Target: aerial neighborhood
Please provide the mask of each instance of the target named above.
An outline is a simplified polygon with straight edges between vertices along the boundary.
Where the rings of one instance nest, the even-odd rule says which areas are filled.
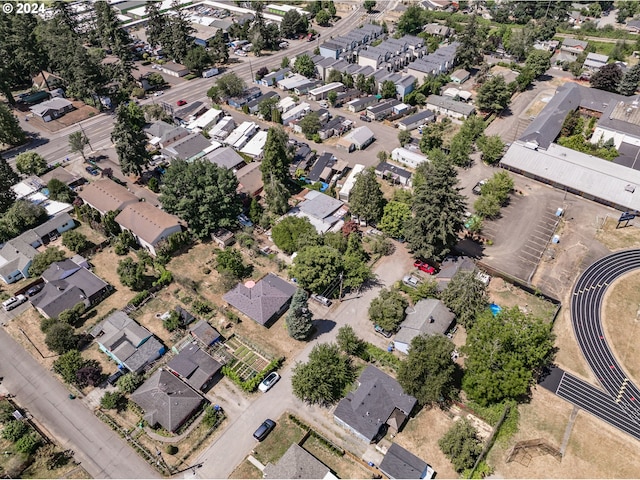
[[[630,1],[515,1],[395,0],[269,2],[217,0],[77,0],[4,4],[0,24],[0,290],[0,471],[5,478],[589,478],[634,478],[640,470],[640,365],[637,353],[640,256],[640,2]]]

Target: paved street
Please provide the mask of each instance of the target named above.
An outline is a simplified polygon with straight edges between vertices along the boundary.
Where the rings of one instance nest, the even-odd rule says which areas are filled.
[[[329,310],[325,319],[335,322],[335,326],[328,332],[321,334],[314,340],[281,372],[282,378],[269,392],[256,398],[253,402],[244,404],[245,411],[237,411],[234,416],[227,410],[230,420],[226,429],[202,454],[195,463],[203,463],[203,467],[196,471],[197,478],[227,478],[239,463],[249,454],[256,442],[251,435],[266,418],[277,420],[286,411],[296,412],[306,420],[321,426],[325,430],[341,432],[353,445],[352,450],[359,448],[363,449],[367,446],[357,442],[332,422],[327,420],[326,409],[307,405],[295,398],[292,393],[291,382],[292,369],[296,362],[305,362],[314,345],[333,341],[340,327],[347,324],[351,325],[360,337],[383,348],[388,345],[389,340],[374,333],[372,326],[367,313],[369,304],[383,286],[389,287],[402,278],[412,266],[412,259],[404,246],[394,243],[398,249],[393,256],[382,258],[375,271],[379,285],[351,298],[346,298],[343,302]],[[186,472],[185,479],[193,476],[191,472]]]
[[[80,399],[72,400],[68,398],[69,391],[59,382],[1,328],[0,330],[0,361],[3,386],[14,395],[17,403],[27,410],[46,430],[48,435],[63,449],[72,449],[75,453],[75,458],[93,478],[160,478],[159,473],[149,465],[113,431],[98,419],[89,409],[85,408]]]

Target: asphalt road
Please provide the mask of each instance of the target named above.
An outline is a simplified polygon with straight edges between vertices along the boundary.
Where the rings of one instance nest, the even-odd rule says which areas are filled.
[[[640,424],[640,390],[628,377],[614,355],[606,339],[601,317],[604,296],[607,288],[621,276],[634,270],[640,269],[640,250],[628,250],[611,254],[597,261],[587,268],[575,285],[571,300],[571,313],[572,325],[579,345],[590,367],[607,393],[619,404],[636,423]]]
[[[75,453],[75,458],[93,478],[160,478],[159,473],[149,465],[113,431],[101,421],[77,399],[68,399],[69,391],[45,369],[26,351],[1,328],[0,330],[0,370],[4,387],[15,396],[17,403],[27,410],[57,443],[64,449],[72,449]]]

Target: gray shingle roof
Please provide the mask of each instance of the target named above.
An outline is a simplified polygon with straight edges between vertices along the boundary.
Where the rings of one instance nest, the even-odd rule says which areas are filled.
[[[211,143],[203,136],[199,133],[193,133],[173,143],[168,147],[162,150],[174,158],[177,158],[187,160],[197,155],[207,148],[211,146]]]
[[[408,125],[423,121],[428,121],[426,120],[431,119],[436,115],[432,111],[428,110],[424,110],[410,116],[404,118],[398,121],[399,124]]]
[[[382,162],[377,165],[376,170],[379,174],[383,175],[388,172],[399,177],[407,179],[411,178],[412,174],[409,171],[395,165],[393,165],[387,162]]]
[[[216,164],[220,167],[225,168],[230,170],[238,167],[244,163],[244,160],[236,151],[229,147],[223,147],[215,150],[207,154],[206,154],[205,158],[209,161]]]
[[[343,202],[320,192],[313,191],[309,191],[305,197],[306,199],[298,205],[298,209],[302,212],[314,218],[321,220],[330,216],[343,206]]]
[[[262,325],[266,325],[272,318],[277,313],[289,302],[297,288],[276,275],[269,273],[250,288],[241,283],[222,297],[225,301],[253,320]]]
[[[176,431],[193,413],[203,401],[203,397],[174,375],[166,370],[159,369],[141,386],[131,395],[131,399],[145,411],[145,419],[151,425],[159,424],[169,431]]]
[[[396,409],[406,416],[410,414],[417,402],[415,398],[405,393],[397,381],[374,366],[368,365],[358,379],[359,387],[355,392],[351,392],[339,402],[334,412],[334,416],[339,420],[348,425],[367,439],[372,440],[378,433],[382,425],[386,423]]]
[[[380,470],[391,479],[419,479],[424,478],[423,475],[428,468],[428,464],[412,453],[395,443],[392,443],[379,466]]]
[[[433,299],[424,299],[416,303],[415,306],[407,308],[407,315],[393,341],[410,345],[414,337],[421,335],[442,335],[446,333],[456,316],[439,300]]]
[[[476,109],[471,105],[438,95],[430,95],[426,101],[427,106],[431,104],[432,105],[465,115],[471,115]]]
[[[362,126],[352,130],[348,135],[344,136],[358,145],[362,145],[366,143],[375,136],[373,132],[366,126]]]
[[[221,337],[220,333],[214,328],[205,320],[201,320],[190,329],[191,334],[206,345],[211,345]]]
[[[270,463],[266,465],[263,473],[265,478],[282,479],[323,479],[330,469],[311,454],[294,442],[281,458],[274,464]]]
[[[195,343],[191,343],[180,351],[167,365],[172,370],[179,374],[185,382],[198,391],[221,369],[222,365],[211,357],[208,353],[198,347]]]

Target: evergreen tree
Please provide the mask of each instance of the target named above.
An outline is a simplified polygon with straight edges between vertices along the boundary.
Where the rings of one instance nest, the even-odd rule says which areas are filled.
[[[291,194],[287,188],[276,176],[272,174],[264,185],[265,202],[266,202],[268,210],[272,213],[279,216],[285,214],[289,209],[288,201]]]
[[[472,327],[476,317],[478,315],[487,308],[488,302],[487,288],[485,284],[477,278],[477,270],[471,271],[458,271],[441,294],[441,299],[445,304],[456,316],[456,321],[468,330]]]
[[[312,313],[308,307],[308,294],[302,289],[297,289],[292,299],[288,314],[286,318],[286,323],[288,332],[291,337],[297,340],[304,340],[308,338],[313,328],[312,319]]]
[[[458,233],[463,227],[463,214],[466,209],[464,198],[457,187],[458,180],[454,168],[446,164],[439,163],[429,166],[429,183],[421,184],[415,189],[413,203],[413,215],[407,222],[405,226],[405,236],[413,252],[419,257],[425,259],[432,258],[440,260],[450,253],[453,247],[458,242]]]
[[[141,174],[149,159],[149,153],[146,148],[147,142],[146,135],[142,129],[145,123],[144,117],[144,113],[139,106],[132,102],[127,105],[121,103],[116,112],[116,121],[111,136],[112,141],[114,142],[122,172],[126,175],[130,174],[141,175]]]
[[[371,166],[357,175],[355,184],[350,194],[350,202],[352,212],[362,218],[368,223],[377,223],[382,217],[384,205],[384,199],[380,185],[377,180],[375,171]]]
[[[629,96],[634,95],[640,83],[640,64],[637,64],[627,70],[620,83],[619,89],[619,93],[623,95]]]
[[[164,14],[160,12],[161,2],[147,2],[145,8],[147,15],[147,20],[146,35],[148,42],[151,46],[164,46],[167,33],[167,23],[168,17]]]
[[[121,26],[121,22],[117,17],[113,8],[107,1],[98,1],[93,4],[96,15],[97,25],[97,31],[100,37],[100,41],[103,47],[112,50],[113,54],[119,59],[118,63],[108,65],[112,72],[112,78],[127,82],[133,79],[131,73],[134,63],[131,37]]]
[[[191,34],[196,31],[192,26],[187,12],[182,9],[182,3],[178,0],[174,0],[171,5],[172,14],[167,16],[167,20],[168,38],[170,38],[170,43],[166,47],[168,51],[168,56],[179,63],[184,62],[189,50],[195,46],[191,40]]]
[[[0,215],[3,215],[14,203],[16,196],[15,192],[10,187],[14,185],[20,181],[18,174],[14,171],[4,158],[0,154]]]
[[[467,17],[468,21],[463,32],[458,39],[460,44],[456,52],[456,60],[461,68],[468,69],[482,62],[482,47],[483,41],[486,36],[484,30],[479,27],[476,14]]]
[[[504,79],[502,76],[494,76],[484,83],[478,91],[476,102],[478,107],[482,110],[489,112],[498,112],[504,109],[509,105],[511,97],[511,92]]]
[[[12,145],[19,145],[25,142],[26,138],[25,133],[21,127],[18,120],[15,115],[11,112],[7,106],[0,102],[0,144]]]
[[[292,158],[292,153],[288,143],[288,136],[282,128],[278,127],[269,128],[263,154],[263,159],[260,168],[262,173],[263,181],[266,185],[273,177],[283,183],[288,179],[289,166]]]
[[[80,153],[84,161],[86,161],[86,157],[84,152],[87,145],[89,145],[89,140],[86,136],[83,131],[76,131],[78,132],[71,133],[68,138],[69,146],[69,153]]]
[[[210,50],[209,53],[211,58],[214,63],[223,64],[227,63],[229,59],[229,48],[225,40],[223,30],[219,29],[216,33],[214,37],[209,43]]]

